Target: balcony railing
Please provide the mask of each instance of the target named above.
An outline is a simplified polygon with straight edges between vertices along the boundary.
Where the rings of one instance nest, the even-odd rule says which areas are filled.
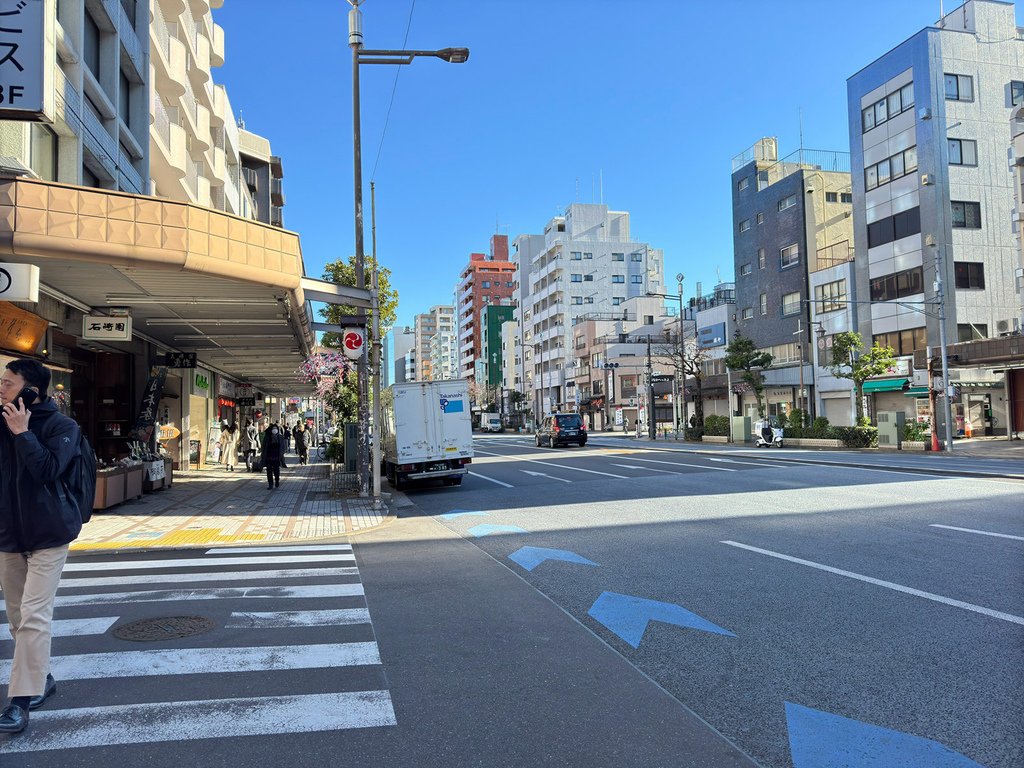
[[[155,92],[153,92],[152,105],[154,120],[154,129],[158,138],[162,140],[165,148],[169,150],[171,146],[170,131],[171,122],[164,104],[161,97]]]
[[[135,28],[134,19],[129,17],[121,3],[117,9],[117,22],[120,41],[125,51],[139,73],[144,75],[149,71],[145,68],[145,58],[142,51],[142,46]],[[159,6],[159,0],[155,3]]]

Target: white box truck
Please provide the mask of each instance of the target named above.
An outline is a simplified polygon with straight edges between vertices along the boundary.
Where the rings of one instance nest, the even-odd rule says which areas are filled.
[[[482,431],[497,433],[502,432],[503,429],[500,415],[497,413],[486,413],[482,414],[480,423]]]
[[[396,490],[401,490],[414,480],[442,479],[448,485],[460,485],[474,454],[468,383],[464,380],[398,383],[391,387],[392,397],[382,399],[383,472]]]

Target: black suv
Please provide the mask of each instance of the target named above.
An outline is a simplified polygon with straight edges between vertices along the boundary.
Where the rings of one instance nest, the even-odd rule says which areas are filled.
[[[544,418],[537,430],[535,436],[537,447],[546,444],[551,448],[572,443],[576,443],[581,447],[586,444],[587,436],[586,428],[580,415],[575,413],[567,413],[563,414],[553,414]]]

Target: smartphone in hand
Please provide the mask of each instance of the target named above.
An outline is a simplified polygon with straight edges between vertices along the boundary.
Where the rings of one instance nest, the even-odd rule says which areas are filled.
[[[23,407],[27,410],[29,409],[31,404],[35,402],[39,395],[36,391],[28,387],[24,387],[15,398],[14,403],[17,404],[18,399],[20,399]]]

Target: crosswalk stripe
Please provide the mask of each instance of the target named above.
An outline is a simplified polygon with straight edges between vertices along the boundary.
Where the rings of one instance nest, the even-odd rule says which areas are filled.
[[[116,652],[52,656],[50,664],[51,671],[57,680],[75,680],[194,674],[210,674],[343,667],[381,664],[376,642],[356,642],[330,644],[173,649]],[[10,673],[11,661],[0,661],[0,678],[7,679]]]
[[[276,570],[169,574],[140,574],[104,577],[91,577],[64,579],[59,583],[59,588],[110,586],[124,586],[130,584],[146,584],[170,582],[185,583],[212,581],[228,581],[245,579],[261,580],[283,578],[329,577],[358,575],[358,569],[353,567],[281,569]]]
[[[352,546],[348,544],[342,544],[332,545],[319,545],[275,546],[259,547],[232,547],[218,548],[206,550],[206,555],[223,554],[236,554],[240,552],[251,553],[309,552],[322,551],[352,551]]]
[[[338,562],[355,563],[354,555],[338,554],[321,555],[299,555],[276,557],[214,557],[195,559],[176,559],[124,561],[116,560],[101,562],[70,562],[65,565],[64,572],[81,572],[88,571],[199,567],[209,568],[232,565],[285,563]]]
[[[53,620],[51,627],[51,633],[53,637],[63,637],[93,635],[104,634],[114,623],[118,621],[119,617],[95,617],[97,618]],[[11,640],[9,624],[0,624],[0,640]]]
[[[353,624],[370,623],[369,611],[364,608],[309,611],[257,612],[233,612],[229,621],[225,624],[225,628],[276,628],[291,627],[336,626]]]
[[[0,744],[0,754],[101,746],[292,733],[304,733],[397,725],[389,692],[379,690],[324,694],[194,701],[184,710],[181,702],[155,703],[33,712],[31,727],[25,732]]]
[[[363,595],[363,585],[356,583],[351,584],[254,587],[141,591],[57,596],[55,600],[55,606],[97,605],[145,602],[245,598],[325,598],[358,596]]]

